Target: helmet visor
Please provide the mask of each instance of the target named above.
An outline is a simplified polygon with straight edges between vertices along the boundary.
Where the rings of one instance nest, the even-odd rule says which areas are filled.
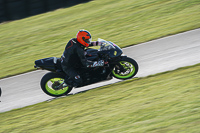
[[[91,42],[92,38],[88,39],[84,39],[85,42],[89,44],[91,44]]]

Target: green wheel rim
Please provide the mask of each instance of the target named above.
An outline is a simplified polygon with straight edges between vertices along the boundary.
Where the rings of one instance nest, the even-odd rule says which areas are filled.
[[[123,79],[129,78],[134,74],[136,69],[135,70],[135,66],[131,63],[126,61],[121,61],[120,63],[124,68],[126,71],[127,72],[122,73],[124,72],[116,73],[115,74],[115,70],[116,68],[113,69],[112,72],[115,77]]]
[[[65,80],[61,78],[52,78],[54,79],[50,79],[46,84],[45,87],[48,93],[49,91],[50,94],[57,95],[61,95],[65,93],[65,91],[66,93],[69,88],[68,86],[64,88],[56,90],[52,88],[52,83],[53,85],[56,81],[57,82],[61,83]]]

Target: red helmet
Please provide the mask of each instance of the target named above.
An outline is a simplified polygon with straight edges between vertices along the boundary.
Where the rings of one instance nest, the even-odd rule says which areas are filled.
[[[79,30],[79,31],[76,36],[78,42],[82,44],[83,46],[88,47],[91,42],[91,34],[86,30]]]

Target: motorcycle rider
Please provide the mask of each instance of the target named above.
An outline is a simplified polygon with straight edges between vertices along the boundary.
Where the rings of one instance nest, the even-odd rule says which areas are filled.
[[[104,60],[94,61],[90,61],[86,59],[85,54],[84,48],[86,47],[93,46],[101,45],[101,43],[97,41],[91,42],[91,40],[92,38],[90,33],[86,30],[79,30],[76,36],[76,38],[72,38],[67,44],[64,51],[63,55],[61,57],[61,65],[63,69],[63,70],[67,76],[65,78],[65,82],[68,86],[75,87],[76,87],[82,84],[82,79],[78,73],[77,71],[78,71],[75,66],[78,64],[80,68],[81,66],[86,67],[91,67],[104,66],[105,63]]]

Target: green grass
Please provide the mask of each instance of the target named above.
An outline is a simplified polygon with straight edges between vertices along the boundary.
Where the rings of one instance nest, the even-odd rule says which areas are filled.
[[[5,133],[19,133],[23,132],[38,133],[51,133],[55,132],[62,133],[66,132],[73,133],[141,133],[139,132],[148,133],[163,133],[167,132],[178,133],[199,133],[200,131],[200,86],[199,78],[200,72],[200,64],[194,66],[182,68],[174,71],[162,73],[144,78],[132,79],[127,81],[106,86],[98,88],[82,93],[57,99],[49,102],[45,102],[38,104],[15,110],[3,113],[0,113],[0,126],[1,124],[0,132]]]
[[[200,27],[200,0],[123,0],[95,0],[90,2],[74,6],[69,8],[61,9],[20,20],[1,24],[0,25],[0,78],[1,78],[33,70],[34,60],[54,56],[60,57],[64,50],[65,46],[69,39],[74,37],[79,29],[86,29],[90,31],[94,40],[101,38],[112,41],[123,47],[136,44],[154,39]]]

